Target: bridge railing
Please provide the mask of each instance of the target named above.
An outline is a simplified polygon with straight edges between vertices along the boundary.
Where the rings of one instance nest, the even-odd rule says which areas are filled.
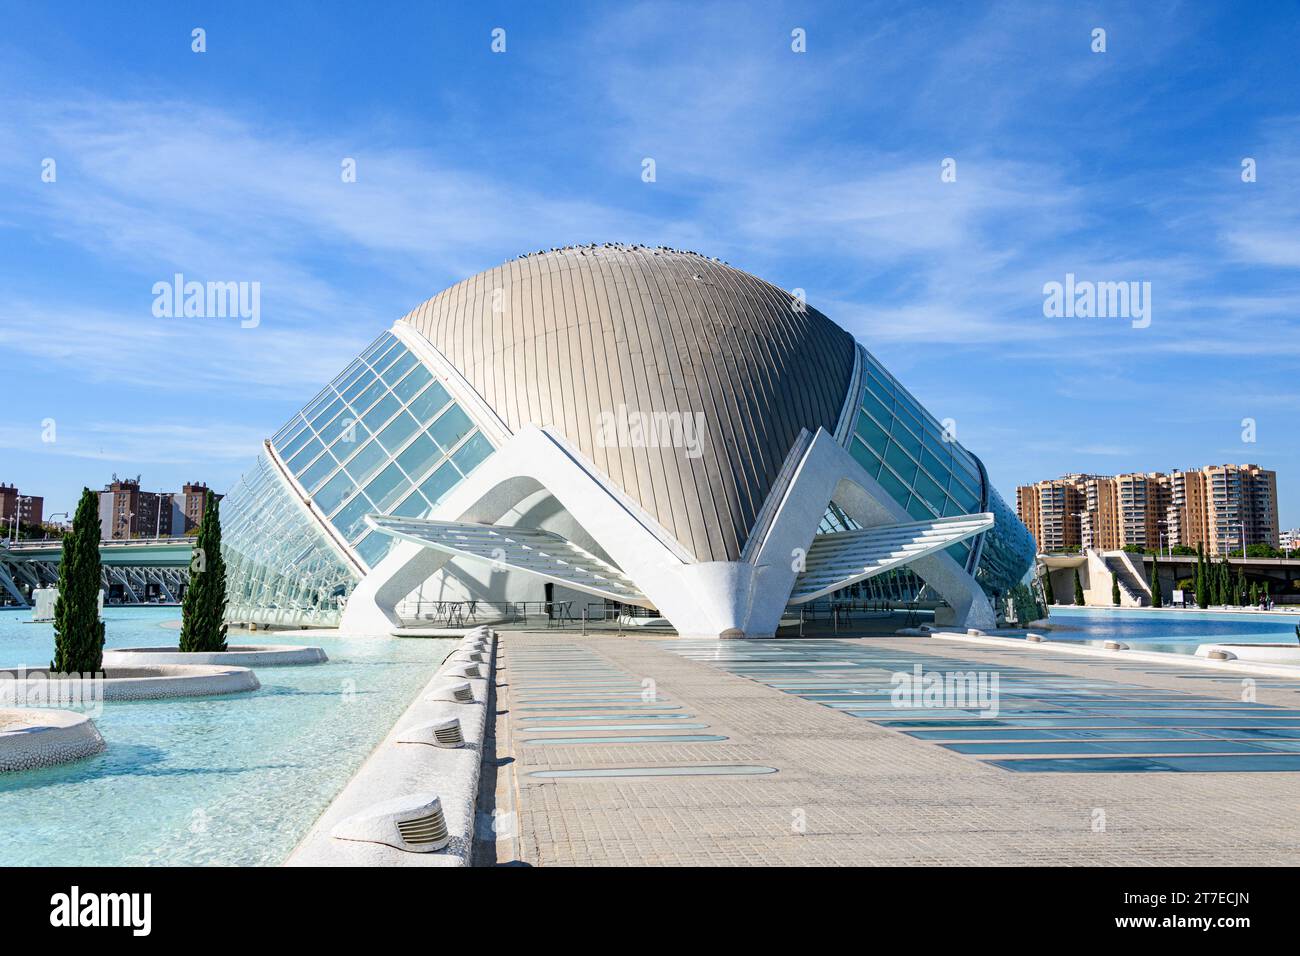
[[[101,540],[99,547],[155,547],[163,545],[178,545],[183,543],[193,545],[195,539],[191,536],[156,537],[113,540]],[[61,545],[62,538],[46,538],[42,539],[25,539],[17,541],[0,540],[0,550],[7,550],[16,552],[28,550],[46,550],[53,546]]]

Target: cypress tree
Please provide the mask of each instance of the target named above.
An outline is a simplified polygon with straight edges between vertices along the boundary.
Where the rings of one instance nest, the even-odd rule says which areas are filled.
[[[1112,573],[1112,604],[1117,607],[1121,605],[1121,594],[1118,581],[1118,576]]]
[[[1157,608],[1163,607],[1163,599],[1159,579],[1159,572],[1158,559],[1153,558],[1150,574],[1150,583],[1152,607]]]
[[[1203,610],[1209,606],[1208,582],[1203,544],[1198,542],[1197,551],[1197,564],[1195,582],[1195,593],[1198,606]]]
[[[1238,566],[1237,577],[1234,592],[1234,604],[1240,606],[1244,605],[1247,597],[1246,590],[1246,583],[1243,566]]]
[[[227,649],[226,636],[227,626],[223,619],[227,603],[224,564],[220,549],[221,533],[218,506],[214,495],[209,492],[206,497],[204,510],[196,538],[190,580],[182,603],[182,622],[179,649],[184,652],[221,652]]]
[[[1051,578],[1051,572],[1050,568],[1044,568],[1043,581],[1044,598],[1048,606],[1055,604],[1055,600]]]
[[[102,655],[105,638],[105,625],[99,618],[99,597],[101,586],[101,567],[99,544],[101,531],[98,510],[98,496],[85,487],[75,511],[72,529],[62,538],[62,555],[59,568],[58,591],[54,609],[54,656],[49,669],[54,673],[81,674],[95,673],[102,669]]]
[[[1084,606],[1084,596],[1078,569],[1074,569],[1074,601],[1075,605]]]

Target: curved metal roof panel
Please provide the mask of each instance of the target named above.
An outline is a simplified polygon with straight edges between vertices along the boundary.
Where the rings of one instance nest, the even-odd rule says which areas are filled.
[[[789,293],[724,263],[692,253],[636,246],[606,245],[574,247],[521,257],[467,279],[423,303],[402,319],[440,352],[512,430],[529,423],[558,430],[620,488],[643,507],[701,561],[737,561],[761,507],[801,429],[834,431],[850,387],[856,349],[852,337],[811,306],[801,307]]]

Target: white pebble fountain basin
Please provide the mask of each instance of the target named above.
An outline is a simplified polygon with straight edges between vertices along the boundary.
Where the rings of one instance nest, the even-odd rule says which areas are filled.
[[[51,679],[46,668],[0,668],[0,678],[7,692],[16,694],[22,699],[121,701],[222,695],[257,690],[261,685],[253,671],[247,667],[188,664],[151,665],[119,666],[108,665],[99,673],[89,677],[57,675]]]
[[[0,708],[0,772],[18,771],[56,765],[88,757],[103,751],[106,745],[97,728],[87,715],[65,710],[13,708]]]
[[[104,649],[103,662],[106,667],[130,667],[141,665],[199,664],[250,667],[305,665],[325,662],[329,659],[321,647],[292,645],[230,645],[225,652],[182,652],[174,646],[138,647]]]

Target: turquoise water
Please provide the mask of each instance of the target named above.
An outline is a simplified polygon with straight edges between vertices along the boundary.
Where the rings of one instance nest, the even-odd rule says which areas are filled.
[[[314,666],[259,668],[260,691],[225,697],[106,703],[97,723],[109,746],[102,755],[55,768],[0,775],[0,865],[272,865],[280,863],[412,700],[456,642],[448,639],[342,639],[323,635],[308,641],[260,633],[249,639],[261,643],[310,643],[323,647],[331,660]],[[108,647],[176,643],[178,608],[106,608]],[[0,611],[0,666],[49,663],[53,641],[51,625],[30,624],[30,611]]]
[[[1050,614],[1051,640],[1099,644],[1105,640],[1116,640],[1153,651],[1193,654],[1199,644],[1227,642],[1248,643],[1296,642],[1295,625],[1300,622],[1300,614],[1242,614],[1175,610],[1153,611],[1130,609],[1090,609],[1053,607]]]

